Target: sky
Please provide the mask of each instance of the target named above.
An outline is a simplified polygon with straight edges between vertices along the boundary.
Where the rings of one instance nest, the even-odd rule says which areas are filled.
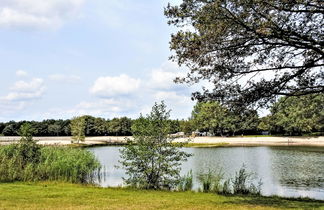
[[[0,0],[0,7],[0,121],[21,120],[66,119],[74,116],[87,115],[112,119],[111,118],[124,116],[135,118],[150,111],[153,104],[164,100],[171,112],[171,118],[185,119],[190,116],[192,108],[195,103],[191,99],[191,93],[195,87],[173,83],[173,78],[186,74],[186,69],[179,67],[168,59],[171,54],[169,47],[170,35],[175,29],[167,25],[167,20],[163,14],[163,8],[169,3],[178,4],[179,0],[77,0]]]

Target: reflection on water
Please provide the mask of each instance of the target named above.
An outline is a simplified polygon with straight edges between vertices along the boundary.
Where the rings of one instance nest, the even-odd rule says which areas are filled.
[[[255,173],[255,178],[261,178],[263,183],[262,190],[262,195],[275,195],[295,197],[309,197],[324,200],[324,148],[314,147],[224,147],[222,148],[184,148],[185,151],[194,154],[182,166],[181,174],[186,174],[188,171],[193,170],[195,180],[197,173],[210,169],[216,171],[222,170],[226,178],[233,177],[242,166],[244,164],[248,170]],[[123,184],[122,176],[125,176],[124,170],[114,167],[119,165],[119,151],[120,147],[98,147],[91,149],[104,166],[105,175],[99,184],[104,187],[109,186],[118,186]],[[194,182],[194,188],[198,189],[198,183]]]

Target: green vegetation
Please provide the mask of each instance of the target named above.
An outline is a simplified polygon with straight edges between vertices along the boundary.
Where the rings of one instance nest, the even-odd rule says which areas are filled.
[[[296,97],[282,98],[276,103],[272,106],[271,110],[271,114],[267,120],[270,121],[269,126],[273,133],[282,133],[290,135],[299,135],[307,133],[324,132],[324,94],[316,94],[314,95],[309,95],[301,97]]]
[[[194,147],[199,148],[214,147],[224,147],[230,145],[229,143],[188,143],[182,146],[185,147]]]
[[[258,116],[256,111],[245,109],[247,110],[237,110],[239,111],[230,110],[224,106],[217,102],[198,102],[194,108],[192,114],[191,118],[195,129],[196,129],[202,132],[208,132],[213,135],[229,135],[234,136],[238,133],[242,134],[245,133],[254,132],[257,130],[258,122]]]
[[[236,209],[303,209],[324,209],[324,202],[320,201],[296,199],[288,199],[273,197],[227,196],[223,196],[209,193],[181,192],[171,192],[140,190],[112,188],[100,188],[73,184],[46,182],[44,183],[14,183],[0,184],[0,209]]]
[[[22,125],[28,122],[35,131],[33,136],[71,136],[71,120],[58,120],[50,119],[48,120],[44,120],[40,122],[32,121],[22,121],[18,122],[12,121],[4,123],[0,123],[0,135],[9,136],[15,136],[19,135],[19,130]],[[98,118],[86,115],[87,116],[82,116],[85,121],[85,136],[105,136],[109,135],[114,136],[127,136],[131,135],[131,125],[133,121],[127,117],[115,118],[111,120],[110,119]]]
[[[96,159],[94,155],[89,151],[76,148],[56,147],[44,147],[37,145],[35,141],[33,141],[32,134],[33,130],[29,124],[24,124],[21,128],[20,134],[21,132],[22,137],[19,143],[0,147],[0,182],[27,181],[39,181],[48,180],[63,181],[75,183],[92,183],[94,177],[100,168],[100,164]]]
[[[85,139],[85,126],[86,126],[85,122],[85,118],[83,117],[75,117],[71,119],[71,124],[70,122],[71,129],[71,133],[73,141],[74,140],[78,142],[76,143],[80,143],[80,141],[84,141]]]
[[[188,72],[176,80],[178,83],[201,84],[207,82],[212,86],[208,88],[201,88],[201,91],[193,93],[193,98],[203,101],[220,101],[232,107],[246,107],[256,105],[264,105],[280,96],[299,96],[324,92],[323,61],[324,54],[323,47],[323,14],[324,8],[323,1],[313,0],[297,0],[293,1],[271,0],[264,1],[259,0],[184,0],[180,3],[172,2],[164,9],[169,24],[179,29],[171,35],[170,48],[173,52],[170,59],[188,68]]]
[[[248,195],[261,196],[261,186],[262,184],[261,179],[258,183],[258,187],[254,184],[255,180],[253,178],[253,173],[249,173],[246,169],[244,164],[239,171],[235,173],[234,178],[224,179],[224,174],[221,170],[217,171],[211,171],[210,169],[206,172],[200,172],[198,175],[198,179],[202,187],[199,191],[206,192],[211,192],[219,194],[230,195]]]
[[[127,185],[147,189],[175,189],[180,180],[180,171],[181,161],[185,161],[190,155],[178,148],[178,145],[173,143],[173,139],[169,137],[171,126],[169,119],[169,115],[170,111],[167,111],[164,102],[160,104],[155,104],[152,109],[151,113],[144,117],[142,116],[134,122],[132,129],[134,140],[129,140],[129,144],[124,147],[121,151],[121,160],[120,162],[125,170],[128,177],[124,179]]]
[[[63,181],[75,183],[90,183],[100,168],[100,164],[95,158],[93,154],[89,151],[77,148],[53,147],[40,147],[36,150],[31,149],[26,152],[26,150],[22,150],[22,144],[14,144],[16,145],[2,146],[0,148],[0,182],[25,181],[31,181],[50,180]]]
[[[193,174],[191,169],[185,176],[181,177],[180,181],[179,181],[177,190],[180,191],[191,191],[193,187]]]

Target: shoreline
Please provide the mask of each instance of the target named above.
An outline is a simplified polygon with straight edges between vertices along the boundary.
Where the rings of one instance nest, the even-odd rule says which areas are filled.
[[[189,147],[217,147],[236,146],[240,147],[249,146],[311,146],[324,147],[324,136],[314,137],[250,137],[245,137],[190,137],[184,138],[184,137],[175,139],[175,142],[189,142]],[[100,137],[86,137],[85,141],[80,143],[84,146],[96,146],[119,145],[123,145],[127,143],[126,138],[132,139],[132,137],[122,136],[118,137],[114,136],[102,136]],[[57,146],[61,146],[76,145],[72,141],[72,137],[34,137],[33,139],[37,141],[41,145]],[[20,138],[19,136],[11,137],[0,136],[0,145],[5,145],[14,143],[18,142]]]

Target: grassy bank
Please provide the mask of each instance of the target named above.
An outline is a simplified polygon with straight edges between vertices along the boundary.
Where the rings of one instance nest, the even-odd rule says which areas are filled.
[[[93,209],[218,209],[248,209],[252,208],[259,209],[287,209],[291,208],[304,209],[324,209],[324,202],[320,201],[304,200],[296,200],[273,197],[268,198],[262,197],[241,197],[237,196],[229,197],[221,196],[213,194],[188,192],[174,192],[146,191],[126,189],[102,188],[72,184],[48,182],[44,183],[12,183],[0,184],[0,209]]]

